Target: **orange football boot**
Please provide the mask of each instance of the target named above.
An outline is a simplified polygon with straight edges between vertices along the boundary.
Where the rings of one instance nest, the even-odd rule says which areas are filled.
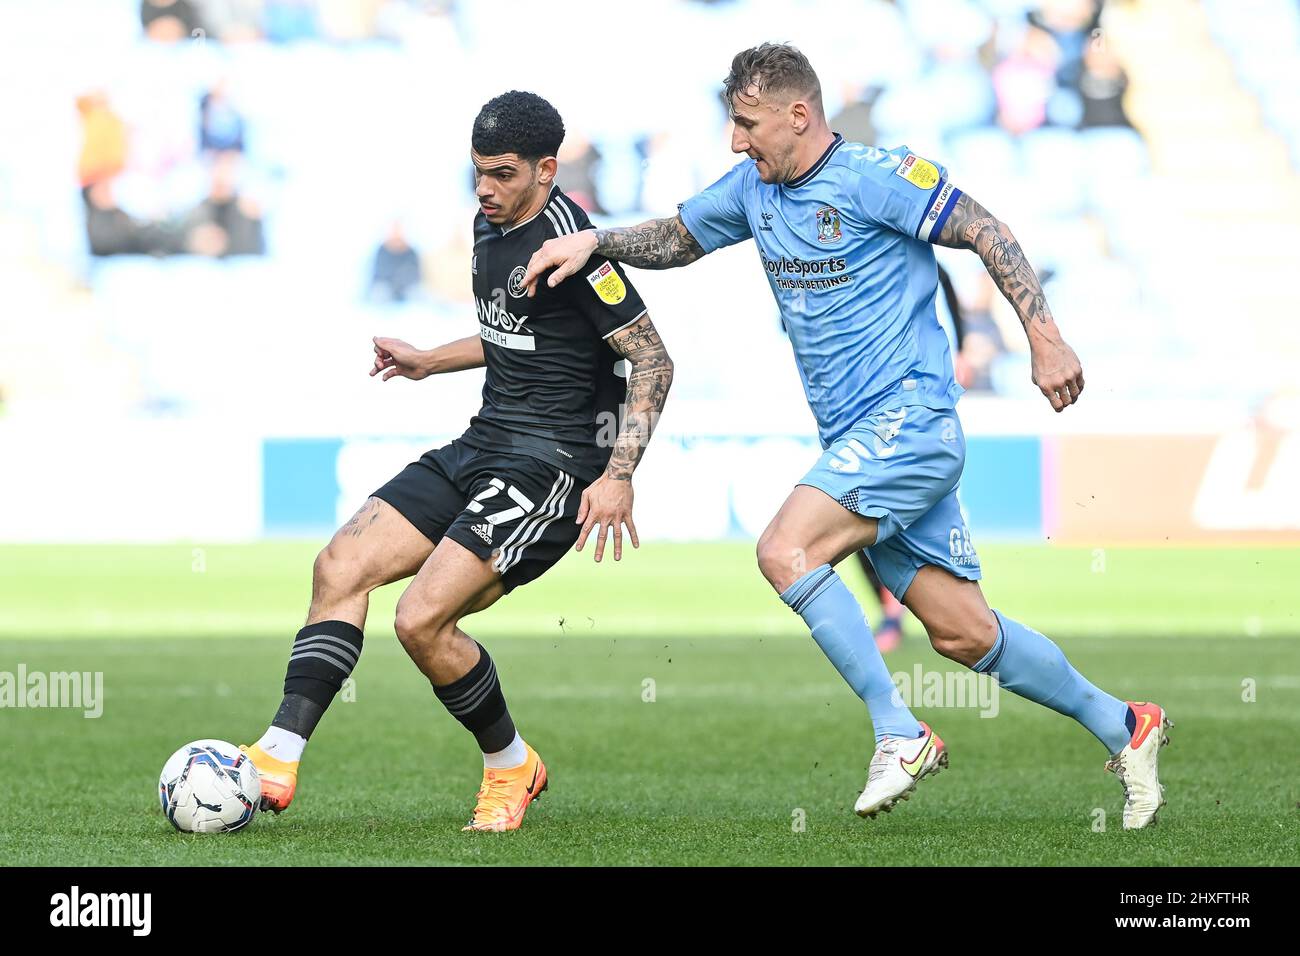
[[[239,749],[248,755],[258,772],[261,779],[262,795],[261,810],[269,810],[277,814],[288,808],[295,795],[299,761],[288,762],[279,760],[269,755],[256,744],[251,746],[241,745]]]
[[[532,747],[526,744],[527,758],[519,767],[507,769],[485,769],[481,787],[477,794],[477,802],[470,821],[462,831],[491,832],[503,832],[517,829],[521,824],[528,806],[548,788],[549,782],[546,767]]]

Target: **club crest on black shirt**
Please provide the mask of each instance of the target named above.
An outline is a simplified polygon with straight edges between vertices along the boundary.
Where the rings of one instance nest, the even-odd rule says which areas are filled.
[[[585,268],[553,289],[539,278],[535,296],[529,299],[521,284],[529,259],[546,240],[593,227],[584,212],[553,185],[546,207],[534,218],[504,229],[488,222],[481,212],[474,219],[473,290],[486,364],[483,404],[461,441],[488,450],[520,453],[546,461],[589,483],[600,475],[612,450],[610,421],[618,421],[619,407],[626,395],[625,364],[604,339],[639,319],[647,310],[621,265],[593,256]]]

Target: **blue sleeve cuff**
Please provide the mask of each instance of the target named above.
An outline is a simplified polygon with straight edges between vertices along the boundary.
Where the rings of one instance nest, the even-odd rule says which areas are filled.
[[[704,223],[701,218],[693,211],[691,199],[679,204],[678,210],[679,215],[687,229],[707,255],[718,248],[720,243],[716,242],[711,230]]]

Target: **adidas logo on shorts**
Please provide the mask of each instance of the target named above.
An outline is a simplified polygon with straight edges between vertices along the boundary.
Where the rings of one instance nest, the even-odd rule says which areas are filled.
[[[477,525],[472,525],[471,530],[487,543],[492,544],[492,527],[488,522],[484,522]]]

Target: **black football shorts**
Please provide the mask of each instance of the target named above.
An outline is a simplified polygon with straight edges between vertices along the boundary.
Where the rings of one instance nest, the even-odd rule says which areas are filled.
[[[445,535],[484,559],[492,558],[495,569],[501,574],[507,592],[542,575],[575,544],[581,528],[575,522],[585,482],[543,461],[528,456],[483,450],[456,440],[447,445],[427,452],[372,494],[394,508],[436,545]]]

